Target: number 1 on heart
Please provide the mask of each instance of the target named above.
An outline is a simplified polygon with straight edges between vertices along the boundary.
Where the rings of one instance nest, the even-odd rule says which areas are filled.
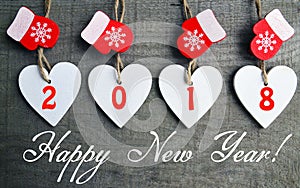
[[[194,99],[193,95],[194,91],[194,87],[188,87],[187,90],[189,94],[189,98],[188,96],[189,100],[189,109],[190,111],[194,110]]]
[[[55,101],[51,104],[48,103],[55,97],[56,93],[56,91],[54,87],[52,86],[47,86],[45,87],[44,87],[42,91],[43,91],[43,92],[45,95],[47,91],[50,91],[50,95],[45,99],[42,105],[42,109],[44,110],[47,109],[51,110],[55,109],[56,105],[56,102]]]

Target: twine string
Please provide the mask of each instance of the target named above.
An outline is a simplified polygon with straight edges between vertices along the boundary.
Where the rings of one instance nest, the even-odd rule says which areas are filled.
[[[121,23],[123,23],[124,18],[125,14],[125,0],[121,0],[122,7],[121,8],[121,15],[119,19],[119,4],[120,6],[119,0],[115,0],[115,7],[114,9],[116,22],[117,21]],[[124,65],[120,56],[120,53],[117,53],[116,55],[116,59],[117,75],[118,78],[117,79],[118,84],[121,84],[121,72],[124,67]]]
[[[268,85],[268,75],[266,71],[265,61],[263,60],[259,60],[260,68],[262,71],[262,75],[264,83],[264,85]],[[262,9],[261,0],[255,0],[256,10],[257,10],[257,14],[259,21],[262,19],[263,19],[262,14]]]
[[[42,77],[46,82],[51,83],[51,81],[48,76],[48,72],[44,70],[44,64],[45,64],[49,72],[51,70],[51,66],[49,62],[44,54],[44,48],[39,47],[37,51],[38,55],[38,65],[40,73]],[[51,7],[51,0],[45,0],[45,17],[48,18],[49,18],[50,11]]]
[[[119,5],[119,3],[120,5],[119,0],[116,0],[115,3],[115,17],[116,21],[123,23],[123,21],[125,14],[125,0],[121,0],[122,7],[121,10],[121,15],[119,20],[118,18],[119,12],[118,14]]]
[[[188,85],[192,85],[193,84],[191,80],[192,74],[197,67],[197,59],[192,59],[189,63],[187,73],[187,83]],[[187,1],[188,0],[182,0],[183,4],[185,18],[186,20],[192,18],[193,16],[192,12]]]
[[[117,80],[118,84],[121,84],[122,83],[121,78],[121,72],[124,67],[123,63],[120,56],[120,53],[118,53],[116,54],[117,64],[116,62],[117,66],[116,64],[117,68],[117,76],[118,76]]]
[[[262,71],[262,75],[265,87],[266,86],[268,85],[268,75],[265,68],[265,62],[262,60],[260,60],[260,67]]]
[[[45,0],[45,17],[48,18],[49,18],[51,7],[51,5],[52,1],[50,0]]]
[[[193,17],[192,12],[187,1],[188,0],[182,0],[184,8],[185,19],[189,19]]]
[[[197,66],[196,67],[197,63],[197,59],[192,59],[189,63],[187,73],[187,83],[188,85],[192,85],[193,84],[191,79],[192,75],[192,74],[196,68]]]
[[[263,19],[262,15],[262,11],[261,0],[255,0],[256,9],[257,11],[257,15],[259,19],[259,20]]]

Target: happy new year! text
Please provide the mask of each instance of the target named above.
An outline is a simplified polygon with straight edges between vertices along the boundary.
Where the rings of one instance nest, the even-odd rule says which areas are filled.
[[[33,137],[32,141],[34,142],[40,137],[44,135],[51,135],[50,139],[49,139],[48,143],[41,143],[39,146],[39,152],[32,149],[27,149],[23,154],[23,159],[27,162],[35,162],[39,160],[43,156],[48,154],[48,162],[66,163],[65,164],[58,177],[56,182],[60,182],[66,170],[71,163],[78,163],[70,179],[70,182],[74,182],[74,179],[76,184],[83,184],[89,181],[96,173],[101,165],[105,163],[109,158],[110,151],[101,150],[97,153],[93,150],[94,146],[92,144],[84,154],[81,150],[81,145],[77,146],[74,151],[64,150],[59,152],[57,151],[61,146],[62,142],[71,134],[71,131],[67,131],[64,135],[56,144],[52,149],[51,147],[51,143],[52,145],[55,138],[55,132],[51,131],[45,131],[40,133]],[[78,171],[83,164],[91,162],[94,161],[98,164],[83,173],[75,180]]]
[[[41,142],[38,146],[38,149],[27,149],[23,154],[23,159],[29,163],[35,162],[44,157],[48,157],[48,162],[65,163],[57,179],[57,182],[61,182],[67,168],[70,167],[72,163],[77,165],[70,178],[70,182],[75,182],[77,184],[83,184],[89,181],[97,172],[102,164],[109,160],[111,152],[110,150],[105,151],[101,149],[98,153],[94,149],[94,145],[90,145],[88,149],[84,152],[81,145],[77,145],[74,151],[64,150],[60,147],[64,141],[71,133],[71,131],[67,131],[58,141],[55,145],[54,140],[57,134],[52,131],[46,131],[39,133],[33,137],[32,141],[35,142],[41,137],[51,137],[46,143]],[[226,131],[215,136],[214,141],[224,139],[221,147],[211,153],[211,160],[216,163],[224,162],[231,159],[235,162],[255,163],[268,160],[274,162],[280,151],[284,145],[292,136],[290,133],[283,141],[275,153],[268,150],[251,150],[246,152],[238,148],[248,132],[244,132],[239,136],[237,131]],[[174,131],[165,141],[160,142],[159,135],[154,131],[149,132],[154,138],[152,143],[146,150],[142,151],[138,149],[131,149],[127,154],[127,160],[133,163],[143,162],[146,157],[150,157],[154,163],[167,162],[184,163],[194,158],[192,150],[177,150],[167,149],[166,145],[172,142],[172,137],[178,132]],[[90,167],[93,162],[97,164],[91,168]],[[84,169],[83,173],[80,172]]]

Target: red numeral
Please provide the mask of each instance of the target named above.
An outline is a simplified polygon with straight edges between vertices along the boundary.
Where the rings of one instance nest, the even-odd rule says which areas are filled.
[[[194,110],[194,99],[193,95],[194,91],[194,87],[188,87],[187,89],[189,93],[189,108],[190,112],[192,110]]]
[[[269,87],[265,87],[261,90],[260,94],[262,98],[261,102],[260,103],[260,108],[265,111],[269,111],[273,109],[274,107],[274,102],[271,98],[273,94],[273,90]]]
[[[50,91],[50,95],[45,99],[42,105],[42,109],[45,110],[43,109],[48,109],[52,110],[56,107],[56,103],[54,100],[53,104],[49,104],[49,101],[53,99],[56,93],[56,91],[54,87],[52,86],[48,86],[44,87],[42,91],[43,91],[43,92],[45,95],[48,90]]]
[[[125,106],[126,102],[126,94],[125,90],[122,86],[119,86],[115,87],[112,93],[112,102],[114,107],[119,110],[123,108]],[[120,103],[118,103],[116,99],[117,91],[121,91],[122,99]]]

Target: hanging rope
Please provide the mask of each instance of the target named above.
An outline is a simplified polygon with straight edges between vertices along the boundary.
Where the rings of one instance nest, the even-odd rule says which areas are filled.
[[[192,85],[193,84],[191,80],[192,74],[196,68],[197,66],[197,59],[192,59],[189,63],[188,67],[187,76],[187,83],[188,85]],[[188,0],[182,0],[184,9],[185,18],[186,20],[192,18],[193,16],[192,12],[187,1]]]
[[[119,6],[119,0],[116,0],[115,3],[115,17],[116,21],[121,22],[122,24],[125,14],[125,0],[121,0],[122,7],[121,10],[121,14],[120,18],[118,18],[119,12],[118,14]],[[116,56],[116,61],[117,59],[116,63],[118,80],[117,79],[118,84],[121,84],[121,72],[124,67],[123,63],[120,56],[120,53],[117,53]]]
[[[188,4],[187,0],[182,0],[183,2],[184,9],[185,17],[186,20],[192,18],[193,17],[192,12]]]
[[[49,71],[51,70],[51,66],[49,62],[44,54],[44,49],[40,47],[39,47],[37,51],[38,55],[38,65],[40,73],[42,77],[46,82],[51,83],[51,81],[48,76],[48,72],[46,71],[45,73],[44,65],[44,63]],[[50,11],[51,7],[51,0],[45,0],[45,17],[48,18],[49,18]]]
[[[262,60],[260,60],[260,67],[262,71],[262,73],[264,84],[265,85],[267,86],[268,84],[268,75],[265,68],[265,62]]]
[[[265,85],[268,85],[268,75],[266,71],[265,62],[264,60],[260,60],[259,62],[261,70],[262,70],[262,74],[263,80]],[[262,16],[262,11],[261,0],[255,0],[256,10],[257,10],[257,14],[259,21],[264,18]]]
[[[45,0],[45,17],[48,18],[49,18],[50,11],[51,9],[51,5],[52,1],[50,0]]]
[[[119,0],[116,0],[115,3],[115,17],[116,21],[123,23],[123,21],[125,14],[125,0],[121,0],[122,5],[121,12],[121,16],[119,20],[118,17],[119,13],[118,15],[119,4]]]
[[[262,11],[261,0],[255,0],[256,9],[257,11],[257,15],[259,19],[259,20],[263,19],[262,15]]]
[[[188,85],[192,85],[193,84],[191,80],[192,74],[194,70],[195,70],[197,66],[196,67],[197,63],[197,61],[198,60],[194,59],[190,61],[189,64],[187,74],[187,83]]]

